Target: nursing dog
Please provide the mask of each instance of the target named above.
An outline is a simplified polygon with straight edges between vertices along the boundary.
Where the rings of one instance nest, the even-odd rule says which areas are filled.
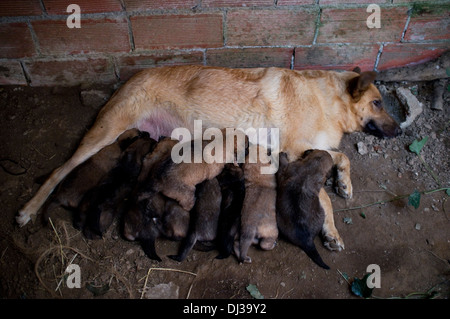
[[[184,127],[193,132],[194,120],[201,119],[204,127],[224,128],[229,127],[244,129],[278,127],[280,151],[289,152],[289,159],[295,159],[309,149],[328,150],[338,170],[337,178],[338,194],[348,198],[352,197],[349,160],[344,154],[330,150],[338,147],[344,133],[363,131],[381,137],[394,137],[401,133],[400,126],[384,111],[381,94],[373,83],[376,72],[341,72],[314,70],[300,71],[278,68],[231,69],[218,67],[196,66],[171,66],[141,71],[120,88],[100,111],[94,124],[83,138],[78,148],[70,159],[54,171],[34,196],[18,213],[16,220],[19,226],[24,226],[37,212],[60,181],[75,168],[107,145],[112,143],[121,133],[130,128],[138,128],[149,133],[154,139],[162,135],[169,136],[174,128]],[[326,214],[324,229],[330,242],[329,247],[343,248],[332,218],[331,202],[325,191],[321,191],[319,195]]]
[[[319,197],[319,192],[323,187],[326,180],[327,176],[331,171],[333,164],[331,156],[326,151],[314,150],[312,151],[307,151],[301,159],[288,163],[287,157],[287,153],[280,153],[279,160],[280,162],[279,169],[276,175],[277,179],[277,224],[281,235],[302,249],[316,264],[325,269],[329,269],[320,256],[315,246],[314,241],[315,237],[320,233],[325,220],[325,213],[320,204]]]

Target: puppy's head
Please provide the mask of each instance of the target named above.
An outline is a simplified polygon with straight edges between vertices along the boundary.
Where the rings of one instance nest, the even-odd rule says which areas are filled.
[[[350,96],[351,111],[360,130],[372,135],[382,138],[389,138],[397,136],[402,132],[399,126],[396,122],[385,110],[383,106],[383,101],[380,92],[372,82],[375,80],[377,73],[370,71],[360,73],[359,68],[355,68],[353,75],[347,82],[347,92]]]
[[[328,174],[331,170],[334,164],[332,159],[328,152],[320,150],[309,150],[304,153],[303,158],[299,161],[302,161],[301,174],[304,181],[306,187],[311,190],[315,193],[318,193],[323,186],[325,182],[326,178]]]
[[[155,233],[156,229],[155,220],[161,217],[164,209],[165,200],[163,198],[159,193],[150,192],[145,194],[145,198],[140,198],[136,199],[136,202],[124,216],[123,233],[124,237],[132,241],[138,239],[145,238],[147,233]]]
[[[183,209],[176,201],[169,199],[166,200],[165,211],[163,217],[156,219],[156,225],[163,235],[171,239],[176,240],[180,240],[186,236],[188,231],[189,225],[189,218],[190,220],[189,212]]]
[[[137,129],[133,128],[125,131],[117,138],[117,141],[121,149],[124,150],[141,136],[141,134],[143,134],[146,132],[142,132]]]
[[[135,141],[125,149],[122,159],[122,165],[124,165],[130,173],[131,176],[137,176],[140,172],[144,157],[148,154],[151,153],[156,146],[157,142],[148,135],[140,138]]]

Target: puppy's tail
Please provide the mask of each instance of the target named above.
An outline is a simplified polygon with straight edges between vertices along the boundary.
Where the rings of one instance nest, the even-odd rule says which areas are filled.
[[[318,252],[313,242],[312,242],[303,247],[302,248],[309,257],[319,266],[325,269],[330,269],[330,267],[324,263],[324,262]]]

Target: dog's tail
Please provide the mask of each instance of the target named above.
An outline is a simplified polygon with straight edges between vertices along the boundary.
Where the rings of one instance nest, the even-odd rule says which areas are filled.
[[[326,264],[325,264],[317,250],[315,246],[313,241],[310,242],[302,247],[302,248],[309,257],[319,266],[325,269],[330,269],[330,267]]]

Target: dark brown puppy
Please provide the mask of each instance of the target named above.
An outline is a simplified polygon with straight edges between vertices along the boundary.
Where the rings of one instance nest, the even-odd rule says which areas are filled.
[[[47,201],[43,208],[43,220],[45,224],[48,221],[49,211],[53,208],[60,205],[71,210],[77,208],[81,200],[87,191],[96,186],[112,169],[118,165],[124,150],[134,141],[138,138],[141,133],[138,129],[129,129],[119,136],[115,143],[105,147],[71,172],[59,185],[51,197]]]
[[[249,153],[244,164],[245,194],[241,215],[240,236],[238,245],[235,243],[235,252],[240,262],[251,263],[251,259],[247,254],[249,247],[253,244],[258,244],[263,250],[270,250],[274,248],[278,237],[278,230],[276,220],[276,182],[274,174],[261,174],[261,168],[269,165],[270,158],[267,154],[267,150],[263,146],[253,145],[249,147]]]
[[[161,235],[169,239],[176,240],[181,240],[187,236],[189,228],[190,216],[189,212],[185,211],[177,202],[171,199],[167,198],[164,207],[164,212],[162,218],[154,218],[153,220],[155,224]]]
[[[97,186],[87,192],[83,198],[78,208],[78,226],[82,229],[85,236],[90,239],[96,239],[101,238],[103,234],[109,227],[117,215],[125,209],[125,199],[129,196],[135,185],[142,166],[143,158],[155,148],[157,142],[151,138],[148,133],[144,132],[139,139],[135,141],[125,150],[119,165],[112,170]]]
[[[190,217],[188,212],[181,208],[177,202],[159,193],[155,193],[147,192],[145,200],[138,202],[136,207],[132,208],[125,216],[124,221],[124,236],[129,240],[138,240],[146,255],[151,259],[161,261],[156,251],[155,243],[157,238],[163,236],[169,239],[180,240],[185,237],[188,231]]]
[[[185,239],[181,243],[178,254],[169,256],[170,258],[180,262],[184,260],[190,251],[198,241],[211,241],[216,240],[222,196],[220,186],[216,177],[210,180],[207,180],[196,186],[196,190],[195,194],[197,199],[193,208],[190,212],[190,220],[188,233]]]
[[[320,256],[314,244],[314,239],[321,231],[324,223],[325,213],[319,201],[319,192],[326,180],[327,175],[332,168],[333,164],[332,157],[325,151],[316,150],[305,152],[304,157],[289,164],[286,153],[279,153],[280,165],[277,174],[277,222],[280,233],[290,241],[301,248],[316,264],[325,269],[329,269]]]
[[[231,164],[227,164],[221,174],[218,175],[217,179],[221,188],[222,197],[216,243],[219,254],[216,258],[221,259],[229,257],[233,250],[235,239],[239,231],[241,211],[245,195],[245,188],[244,173],[242,167]]]

